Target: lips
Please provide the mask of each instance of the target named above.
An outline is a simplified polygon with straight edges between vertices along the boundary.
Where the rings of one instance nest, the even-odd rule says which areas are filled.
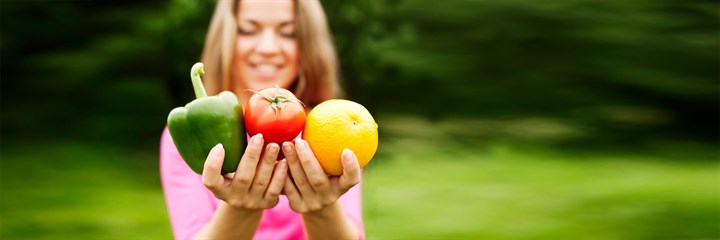
[[[279,65],[266,63],[262,63],[258,64],[250,64],[250,68],[256,72],[260,77],[265,78],[273,78],[277,76],[280,71],[281,67]]]
[[[262,73],[273,73],[277,72],[279,68],[275,65],[271,64],[257,64],[259,65],[255,65],[254,69],[259,72]]]

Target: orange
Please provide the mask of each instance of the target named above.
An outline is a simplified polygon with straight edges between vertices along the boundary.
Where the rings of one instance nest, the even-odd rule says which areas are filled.
[[[352,101],[337,99],[332,99],[324,102],[318,105],[307,115],[305,127],[303,133],[303,138],[307,141],[324,170],[328,175],[341,175],[343,171],[341,155],[346,147],[354,152],[358,159],[361,168],[368,164],[376,152],[378,144],[378,126],[372,116],[364,106]]]

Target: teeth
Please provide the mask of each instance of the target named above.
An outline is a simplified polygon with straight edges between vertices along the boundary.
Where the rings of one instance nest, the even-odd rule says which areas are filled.
[[[261,64],[256,66],[256,70],[259,72],[266,73],[273,73],[277,71],[277,67],[271,64]]]

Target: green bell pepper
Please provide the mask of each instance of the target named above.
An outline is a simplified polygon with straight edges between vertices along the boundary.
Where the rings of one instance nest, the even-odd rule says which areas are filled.
[[[194,90],[197,98],[183,107],[177,107],[170,112],[167,119],[168,128],[173,141],[181,156],[191,169],[197,173],[202,174],[204,163],[211,149],[218,143],[222,143],[225,151],[224,161],[221,170],[223,174],[235,171],[247,144],[243,119],[243,111],[236,95],[226,90],[215,96],[208,96],[202,84],[201,76],[204,72],[202,63],[196,63],[191,70],[191,77]]]

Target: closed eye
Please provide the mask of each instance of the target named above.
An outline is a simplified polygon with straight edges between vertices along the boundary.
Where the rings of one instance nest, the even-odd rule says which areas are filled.
[[[278,28],[280,35],[286,38],[295,38],[296,36],[296,34],[294,22],[290,21],[288,21],[281,23]]]
[[[238,27],[237,31],[239,35],[252,35],[258,33],[260,28],[259,23],[255,21],[251,20],[246,20],[241,22],[238,26]]]
[[[257,33],[259,31],[255,30],[248,30],[241,27],[238,27],[237,31],[239,35],[253,35]]]
[[[287,38],[291,38],[291,39],[296,37],[296,32],[294,31],[289,32],[285,31],[287,32],[282,32],[279,34],[283,37]]]

